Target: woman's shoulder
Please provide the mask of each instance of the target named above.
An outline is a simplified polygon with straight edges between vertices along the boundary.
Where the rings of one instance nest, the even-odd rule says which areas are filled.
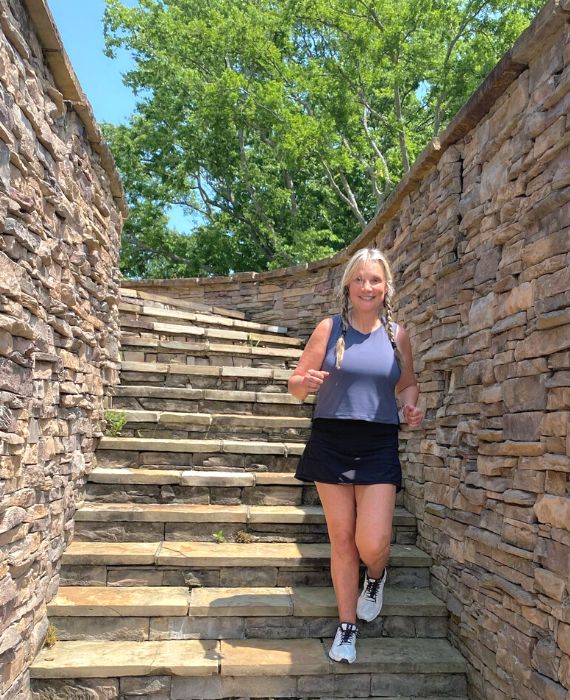
[[[328,338],[335,324],[334,317],[325,317],[318,322],[313,332],[313,336],[322,337]]]
[[[332,329],[336,327],[340,327],[341,319],[340,315],[335,315],[327,317],[321,319],[316,327],[315,330],[322,329],[326,329],[330,333]]]

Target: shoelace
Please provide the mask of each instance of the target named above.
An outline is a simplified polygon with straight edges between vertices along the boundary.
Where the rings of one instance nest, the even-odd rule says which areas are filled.
[[[340,627],[341,633],[341,639],[339,643],[340,645],[347,644],[351,644],[353,634],[356,638],[358,631],[356,627],[348,627],[344,628]]]
[[[376,579],[368,579],[365,595],[368,599],[375,602],[379,587],[381,582],[381,578]]]

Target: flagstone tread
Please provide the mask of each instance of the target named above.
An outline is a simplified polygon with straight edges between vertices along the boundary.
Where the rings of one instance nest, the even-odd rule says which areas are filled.
[[[337,664],[328,658],[328,649],[332,640],[222,640],[220,645],[221,659],[221,674],[231,676],[302,675],[334,673],[339,674],[371,672],[376,673],[466,673],[466,664],[460,654],[446,640],[436,639],[389,638],[360,639],[357,648],[357,661],[352,664]]]
[[[98,450],[137,451],[187,453],[227,453],[232,454],[239,453],[251,454],[249,453],[290,456],[302,454],[304,447],[304,443],[254,441],[250,440],[180,439],[138,438],[122,437],[101,437],[98,446]]]
[[[185,587],[135,587],[63,586],[58,589],[56,596],[48,605],[48,615],[52,617],[61,616],[104,617],[130,617],[187,616],[189,611],[190,591]]]
[[[44,648],[33,663],[30,672],[31,678],[95,678],[160,675],[187,676],[211,676],[219,673],[219,657],[220,643],[215,640],[178,640],[135,642],[123,641],[78,641],[58,642],[51,648]]]
[[[144,397],[166,399],[199,400],[212,400],[216,401],[248,403],[252,402],[301,405],[315,403],[315,396],[309,396],[303,401],[285,392],[264,392],[245,390],[206,389],[157,386],[127,385],[117,387],[114,395],[120,397],[132,397],[139,398]]]
[[[44,648],[30,668],[31,678],[97,678],[170,675],[175,676],[211,676],[219,673],[222,677],[337,675],[368,673],[379,674],[462,674],[466,672],[466,664],[460,654],[444,639],[387,638],[359,640],[357,661],[353,664],[338,664],[329,659],[327,653],[331,641],[327,639],[229,640],[152,641],[138,642],[80,641],[58,642],[51,648]]]
[[[134,315],[139,318],[148,316],[156,318],[160,318],[187,321],[212,325],[219,325],[232,328],[256,330],[268,333],[283,334],[287,334],[287,328],[279,326],[240,319],[235,319],[224,315],[212,313],[208,313],[204,311],[194,311],[177,308],[175,309],[168,309],[164,307],[130,303],[123,301],[118,304],[119,311]],[[123,313],[121,319],[125,318]]]
[[[62,586],[55,597],[48,605],[48,616],[53,617],[181,617],[284,616],[307,617],[337,617],[337,605],[332,587],[249,587],[229,588],[207,587],[200,588],[170,587]],[[386,586],[384,594],[383,616],[400,616],[445,617],[447,613],[446,605],[427,589],[408,589]]]
[[[121,287],[120,294],[122,298],[131,298],[139,300],[153,302],[177,309],[184,309],[201,311],[243,320],[247,319],[245,313],[234,309],[228,309],[224,308],[183,299],[175,298],[164,295],[160,295],[153,292],[145,292],[141,290],[130,289],[125,287]]]
[[[268,506],[246,505],[212,505],[177,503],[155,504],[133,503],[98,503],[88,502],[81,506],[76,514],[76,521],[87,521],[114,522],[118,521],[139,522],[229,522],[249,524],[262,523],[286,523],[290,524],[313,523],[325,524],[322,507],[314,505],[284,506],[274,505]],[[415,525],[415,517],[402,508],[395,508],[394,526]]]
[[[143,331],[149,331],[170,336],[191,336],[214,340],[243,342],[244,343],[267,343],[295,348],[300,348],[304,344],[300,339],[277,334],[273,335],[247,330],[237,330],[206,327],[189,323],[168,323],[159,321],[141,320],[135,316],[131,317],[123,315],[120,319],[121,328],[136,329]]]
[[[291,376],[291,370],[285,370],[277,368],[267,368],[224,366],[206,365],[189,365],[178,363],[155,363],[145,362],[123,361],[120,366],[122,372],[152,373],[157,374],[210,376],[215,377],[240,378],[265,379],[272,381],[285,381]]]
[[[195,425],[212,427],[221,426],[232,426],[270,428],[311,428],[311,419],[307,417],[279,416],[262,416],[245,414],[215,413],[188,413],[176,411],[157,411],[124,409],[120,411],[125,417],[128,423],[151,423],[161,425]]]
[[[321,565],[328,565],[330,558],[330,548],[328,544],[278,543],[232,543],[190,542],[178,541],[142,543],[134,542],[92,542],[72,541],[63,554],[63,565],[151,565],[177,567],[199,566],[204,567],[233,567],[284,566],[291,567]],[[413,545],[392,545],[389,563],[389,567],[416,567],[427,568],[431,566],[431,557]]]
[[[299,586],[298,587],[246,588],[223,588],[205,587],[192,589],[190,596],[189,615],[209,617],[214,616],[264,616],[331,617],[337,616],[337,606],[333,587]],[[446,606],[427,589],[408,589],[386,586],[384,593],[383,616],[419,616],[442,617],[448,616]]]
[[[179,351],[188,353],[197,352],[205,354],[250,355],[257,356],[276,357],[288,359],[298,359],[302,353],[301,349],[288,347],[282,348],[253,346],[245,344],[241,345],[233,344],[215,343],[208,341],[192,342],[165,340],[149,337],[141,337],[126,333],[121,333],[121,348],[134,347],[149,348],[155,350]]]
[[[110,484],[171,484],[189,486],[238,487],[271,486],[288,486],[302,488],[308,484],[295,478],[293,473],[289,472],[233,471],[214,471],[190,469],[161,469],[96,467],[89,475],[89,481],[93,483]]]

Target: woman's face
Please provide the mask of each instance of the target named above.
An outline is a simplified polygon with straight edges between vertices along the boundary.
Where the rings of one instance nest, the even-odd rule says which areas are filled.
[[[387,282],[384,268],[380,262],[368,262],[361,265],[357,268],[353,277],[348,286],[350,300],[354,309],[363,312],[372,312],[379,313],[380,308],[383,304],[387,289]]]

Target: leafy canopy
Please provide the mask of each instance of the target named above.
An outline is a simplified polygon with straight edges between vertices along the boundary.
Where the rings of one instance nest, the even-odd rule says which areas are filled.
[[[130,9],[117,0],[106,0],[105,29],[108,55],[121,46],[131,52],[136,63],[124,80],[138,95],[137,109],[127,125],[104,127],[124,182],[131,213],[124,232],[121,266],[127,276],[160,277],[225,274],[235,271],[268,269],[330,255],[358,235],[430,139],[441,131],[543,4],[540,0],[199,0],[142,0]],[[168,209],[182,206],[192,220],[191,230],[180,234],[169,226]]]

